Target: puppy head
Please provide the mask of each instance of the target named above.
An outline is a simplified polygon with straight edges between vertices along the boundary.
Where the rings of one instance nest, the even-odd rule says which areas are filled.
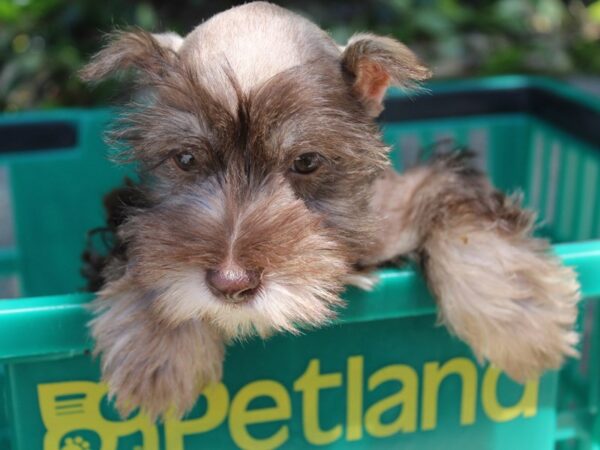
[[[330,317],[345,279],[353,273],[353,266],[374,240],[369,204],[372,182],[387,164],[387,150],[372,119],[380,112],[384,92],[390,84],[404,84],[425,78],[428,73],[402,44],[387,38],[359,34],[342,50],[323,31],[306,20],[271,4],[259,2],[234,8],[207,21],[183,39],[173,34],[153,35],[142,31],[118,33],[81,73],[86,80],[98,80],[122,69],[135,68],[138,83],[152,91],[151,99],[132,108],[120,122],[113,135],[127,147],[127,157],[139,164],[149,207],[133,212],[119,231],[129,256],[124,277],[108,284],[102,295],[113,297],[123,290],[135,289],[161,321],[174,325],[196,317],[215,323],[229,336],[293,329],[302,324],[318,325]]]

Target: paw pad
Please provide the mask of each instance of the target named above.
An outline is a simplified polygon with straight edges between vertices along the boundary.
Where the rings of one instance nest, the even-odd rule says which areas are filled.
[[[71,437],[67,438],[64,443],[60,450],[90,450],[90,443],[84,439],[80,436],[76,436],[72,438]]]

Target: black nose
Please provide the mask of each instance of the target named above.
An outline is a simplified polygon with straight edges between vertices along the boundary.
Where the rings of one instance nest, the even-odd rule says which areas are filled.
[[[223,297],[227,300],[235,303],[243,301],[255,293],[260,285],[260,272],[255,270],[247,270],[235,265],[230,265],[217,269],[209,269],[206,273],[206,278],[209,288],[216,294]]]

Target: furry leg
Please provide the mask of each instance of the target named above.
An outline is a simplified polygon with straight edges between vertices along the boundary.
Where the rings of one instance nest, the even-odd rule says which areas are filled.
[[[150,311],[147,298],[125,281],[124,277],[107,285],[92,306],[98,316],[90,323],[92,335],[96,341],[95,354],[101,354],[103,380],[108,384],[110,396],[116,398],[116,406],[120,414],[126,418],[137,406],[153,420],[172,410],[179,417],[193,407],[198,395],[207,384],[220,380],[224,353],[223,338],[209,324],[198,320],[191,320],[172,328],[160,322]]]
[[[417,168],[400,175],[390,171],[377,182],[372,212],[382,215],[382,239],[374,253],[364,260],[364,264],[375,264],[403,254],[413,253],[420,262],[431,290],[438,300],[441,320],[454,333],[469,344],[480,359],[488,359],[514,379],[524,381],[546,370],[559,368],[566,356],[575,356],[578,336],[572,329],[576,319],[579,288],[575,273],[548,252],[549,247],[546,241],[531,236],[535,215],[522,209],[518,197],[507,197],[492,188],[486,178],[468,165],[468,156],[456,153],[436,158],[431,165]]]

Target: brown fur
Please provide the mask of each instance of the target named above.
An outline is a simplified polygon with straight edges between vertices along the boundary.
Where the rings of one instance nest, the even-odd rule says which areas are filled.
[[[557,258],[549,254],[547,242],[532,237],[534,214],[522,209],[518,197],[507,197],[492,188],[486,178],[470,166],[467,153],[452,153],[438,158],[427,166],[415,168],[402,175],[389,172],[377,182],[373,204],[383,217],[381,221],[384,230],[380,235],[386,237],[374,249],[374,253],[363,260],[363,264],[375,264],[401,254],[413,254],[420,262],[429,285],[439,303],[440,320],[454,333],[469,344],[480,359],[488,359],[516,380],[523,381],[536,376],[545,370],[559,368],[566,356],[576,356],[574,346],[579,338],[572,330],[577,314],[577,303],[580,297],[579,288],[574,271],[561,265]]]
[[[412,52],[405,46],[399,42],[387,37],[377,36],[367,33],[362,33],[353,36],[349,41],[343,56],[342,64],[354,78],[354,84],[353,89],[357,95],[364,103],[370,115],[375,116],[379,115],[383,108],[382,103],[385,92],[391,84],[406,87],[414,87],[416,82],[424,80],[431,76],[431,72],[421,64]]]
[[[91,322],[92,334],[96,342],[95,355],[102,353],[102,376],[109,381],[109,396],[116,399],[116,407],[124,418],[142,404],[144,412],[154,419],[167,412],[167,408],[173,407],[173,415],[181,415],[192,407],[203,387],[220,379],[224,353],[223,340],[218,331],[203,321],[188,321],[173,327],[164,327],[158,318],[149,311],[143,297],[132,290],[127,277],[123,277],[107,286],[99,295],[99,299],[94,306],[96,313],[101,314]]]
[[[296,332],[300,326],[319,326],[334,316],[344,282],[350,280],[365,287],[368,280],[357,269],[405,254],[419,254],[446,323],[483,357],[488,357],[519,378],[555,365],[572,350],[567,335],[573,319],[574,283],[571,273],[544,255],[538,242],[529,238],[531,219],[517,205],[491,189],[485,179],[471,171],[459,160],[451,157],[402,176],[388,172],[388,151],[372,118],[382,109],[382,96],[389,84],[408,85],[429,75],[407,48],[392,39],[359,34],[341,51],[323,31],[306,20],[268,3],[256,2],[229,10],[206,22],[184,38],[172,34],[154,35],[141,31],[117,33],[82,72],[84,79],[96,80],[128,67],[136,71],[138,83],[152,95],[133,105],[112,131],[113,144],[123,150],[122,159],[139,163],[141,179],[136,189],[143,201],[131,202],[117,228],[118,254],[111,255],[101,275],[106,282],[92,307],[96,315],[90,326],[102,359],[103,375],[123,414],[137,405],[156,418],[172,407],[180,415],[194,403],[196,388],[219,378],[224,342],[252,334],[266,336],[275,331]],[[206,273],[226,264],[249,270],[260,275],[261,284],[246,302],[232,304],[215,295],[206,283]],[[473,274],[472,254],[481,254],[483,264],[496,264],[493,286],[509,290],[505,297],[482,286],[470,292],[465,286]],[[291,170],[298,155],[318,152],[321,165],[311,174]],[[496,319],[500,310],[509,316],[528,310],[527,321],[536,323],[529,331]],[[182,151],[194,156],[195,166],[183,172],[172,158]],[[523,351],[511,360],[508,332]],[[517,266],[516,255],[537,263],[530,271]],[[478,246],[463,254],[464,236]],[[537,272],[542,269],[553,273],[551,281]]]

